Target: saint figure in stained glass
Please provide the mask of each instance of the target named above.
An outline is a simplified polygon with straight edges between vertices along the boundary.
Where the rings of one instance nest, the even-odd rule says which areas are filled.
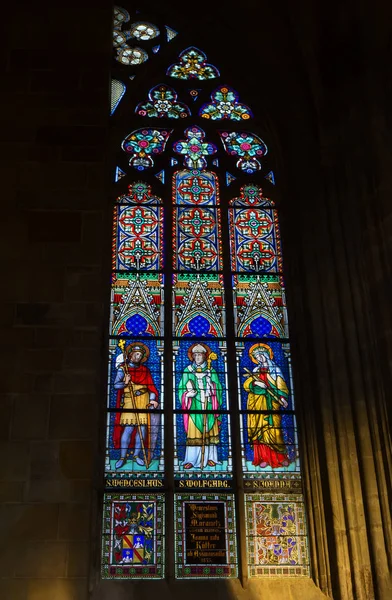
[[[179,386],[179,399],[183,410],[187,411],[184,415],[184,427],[186,434],[186,449],[184,463],[184,469],[212,467],[219,463],[218,457],[219,432],[221,416],[215,412],[222,406],[222,388],[217,373],[211,365],[212,361],[217,359],[217,355],[205,344],[196,343],[189,347],[188,356],[191,362],[184,370]],[[194,411],[212,411],[207,413],[193,412]]]
[[[248,371],[248,376],[244,383],[244,390],[248,392],[247,409],[251,411],[274,411],[272,412],[249,413],[247,417],[248,435],[249,441],[253,446],[253,465],[263,468],[269,466],[273,467],[288,466],[289,461],[283,435],[279,410],[283,408],[287,408],[289,391],[281,370],[273,359],[273,352],[270,346],[258,343],[253,345],[249,351],[249,357],[256,365],[252,372]]]
[[[151,439],[152,423],[152,418],[158,419],[159,415],[151,415],[150,410],[159,408],[159,401],[158,392],[149,369],[144,363],[149,359],[149,349],[144,343],[130,343],[124,353],[117,358],[118,367],[114,387],[117,391],[117,408],[125,410],[116,414],[113,437],[114,447],[121,450],[120,458],[115,465],[117,470],[126,463],[128,453],[133,449],[133,458],[139,466],[149,467],[156,440]],[[125,341],[121,340],[122,346],[124,351]],[[146,412],[129,412],[133,410]]]

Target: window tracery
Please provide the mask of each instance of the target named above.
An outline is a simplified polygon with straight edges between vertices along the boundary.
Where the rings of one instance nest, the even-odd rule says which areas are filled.
[[[147,102],[135,102],[125,89],[119,101],[118,86],[114,88],[112,103],[127,102],[142,125],[124,137],[115,174],[116,197],[113,225],[113,262],[110,327],[103,557],[102,575],[108,578],[163,578],[166,573],[165,556],[174,549],[164,547],[165,503],[168,494],[174,494],[175,576],[179,578],[222,578],[239,576],[237,535],[244,535],[239,523],[245,524],[248,574],[253,577],[268,575],[309,575],[309,565],[296,422],[278,212],[274,199],[275,177],[266,160],[267,146],[256,132],[244,131],[201,130],[198,121],[244,121],[254,117],[249,107],[239,101],[238,93],[227,85],[215,86],[220,73],[201,50],[192,46],[180,52],[177,61],[166,70],[168,79],[197,80],[198,88],[178,92],[165,81],[151,88]],[[115,31],[122,33],[130,15],[121,9],[115,9]],[[235,157],[234,175],[220,167],[220,159],[226,155]],[[133,37],[141,39],[150,33],[139,20]],[[149,118],[167,119],[170,128],[149,126]],[[165,463],[165,443],[172,446],[172,464]],[[167,42],[178,34],[166,26]],[[185,132],[180,119],[193,118]],[[234,457],[240,457],[242,472],[236,471]],[[174,430],[169,431],[165,421],[170,413]],[[185,103],[185,93],[191,94],[192,106]],[[246,489],[243,498],[238,492],[239,487]]]

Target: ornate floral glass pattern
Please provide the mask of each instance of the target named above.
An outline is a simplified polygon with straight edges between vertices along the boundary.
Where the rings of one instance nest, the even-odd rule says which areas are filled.
[[[119,30],[122,26],[124,23],[129,22],[130,18],[129,12],[124,9],[124,8],[117,6],[114,7],[113,27],[115,30]]]
[[[263,190],[259,185],[255,184],[246,184],[240,188],[240,196],[232,199],[229,204],[232,206],[246,206],[250,207],[255,206],[263,207],[264,206],[268,207],[270,206],[274,206],[274,201],[270,199],[263,196]]]
[[[215,174],[209,171],[200,171],[196,169],[191,171],[187,170],[180,171],[176,173],[173,179],[173,196],[176,204],[187,204],[200,206],[213,205],[219,204],[219,196],[217,195],[218,185],[217,178]]]
[[[151,23],[141,22],[132,23],[129,30],[124,30],[123,26],[130,21],[130,16],[127,10],[120,7],[114,7],[113,34],[113,46],[116,52],[116,60],[122,64],[136,66],[141,64],[148,60],[148,55],[146,51],[137,46],[130,46],[127,40],[132,39],[143,42],[159,35],[159,29]]]
[[[230,234],[232,261],[232,269],[235,271],[280,271],[282,267],[281,251],[277,217],[274,210],[264,209],[248,208],[250,209],[230,209]]]
[[[236,164],[237,168],[251,174],[261,169],[261,162],[257,159],[265,155],[266,155],[268,150],[266,144],[262,141],[260,137],[255,134],[248,132],[225,132],[219,132],[224,148],[229,155],[240,157]]]
[[[151,207],[137,206],[133,207],[119,206],[115,212],[113,239],[113,261],[116,269],[156,269],[161,267],[161,230],[159,225],[161,218],[162,209],[158,207]]]
[[[117,494],[105,494],[104,501],[102,565],[102,575],[104,579],[155,578],[164,578],[164,499],[163,495],[129,494],[125,495]]]
[[[207,162],[204,156],[210,156],[216,153],[217,149],[215,145],[204,141],[205,133],[202,129],[196,126],[192,126],[184,131],[186,138],[187,139],[176,142],[173,146],[174,151],[179,154],[185,155],[184,164],[191,169],[203,169],[207,166]]]
[[[193,79],[206,80],[215,78],[220,75],[217,68],[207,62],[207,56],[201,51],[194,47],[190,47],[180,53],[179,58],[179,62],[168,68],[167,75],[178,79],[186,80]]]
[[[235,90],[227,86],[219,86],[211,95],[211,103],[207,103],[202,106],[199,112],[200,116],[206,119],[217,120],[227,119],[236,121],[247,120],[252,117],[252,113],[248,107],[238,101],[239,95]]]
[[[254,494],[245,494],[246,512],[248,562],[249,574],[251,576],[309,575],[309,560],[307,548],[305,514],[303,499],[302,495]]]
[[[151,186],[143,182],[136,182],[128,186],[128,193],[117,197],[118,203],[114,210],[113,235],[113,268],[123,270],[134,269],[138,270],[149,269],[159,269],[162,265],[162,230],[161,221],[164,210],[159,206],[162,202],[160,198],[151,194]]]
[[[129,35],[134,38],[139,39],[137,40],[147,41],[156,37],[159,35],[159,30],[156,26],[151,23],[147,22],[134,22],[130,27],[129,31]]]
[[[190,115],[190,111],[186,104],[177,101],[177,94],[174,89],[166,85],[161,84],[151,89],[149,93],[149,102],[139,103],[136,108],[135,112],[141,116],[145,117],[168,118],[176,119],[181,118],[185,118]]]
[[[188,207],[184,206],[177,209],[177,219],[174,243],[177,249],[176,264],[176,268],[183,270],[215,270],[220,269],[221,259],[221,254],[219,246],[220,242],[219,238],[220,234],[219,222],[220,216],[219,209],[214,208],[194,207]]]
[[[139,181],[133,183],[128,186],[128,193],[122,195],[117,198],[117,202],[123,204],[162,204],[161,198],[152,194],[150,185],[144,182]]]
[[[156,129],[143,129],[136,129],[124,139],[121,146],[124,151],[131,155],[129,165],[139,170],[153,167],[154,163],[152,156],[162,153],[165,148],[167,140],[172,132],[172,130]]]

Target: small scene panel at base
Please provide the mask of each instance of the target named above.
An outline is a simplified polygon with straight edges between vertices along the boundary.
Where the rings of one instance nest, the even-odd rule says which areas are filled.
[[[302,495],[258,494],[245,494],[248,567],[250,577],[268,576],[309,576],[309,560],[306,529],[304,504]]]
[[[176,577],[181,579],[194,578],[224,578],[237,577],[237,557],[235,523],[234,497],[230,494],[175,494],[175,541]]]
[[[103,532],[102,563],[102,579],[141,579],[164,578],[164,497],[160,495],[105,494],[104,499]]]

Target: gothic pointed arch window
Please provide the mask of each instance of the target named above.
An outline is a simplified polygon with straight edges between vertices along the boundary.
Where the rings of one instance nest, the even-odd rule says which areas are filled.
[[[235,578],[246,572],[249,577],[310,575],[291,367],[290,348],[275,181],[266,143],[251,124],[258,107],[250,107],[239,92],[226,83],[226,77],[201,48],[183,45],[175,30],[117,7],[114,16],[114,51],[111,114],[117,138],[113,174],[114,203],[104,493],[102,576],[110,579],[175,578]],[[146,90],[133,84],[138,70],[176,38],[176,57]],[[166,540],[175,540],[172,548]]]

